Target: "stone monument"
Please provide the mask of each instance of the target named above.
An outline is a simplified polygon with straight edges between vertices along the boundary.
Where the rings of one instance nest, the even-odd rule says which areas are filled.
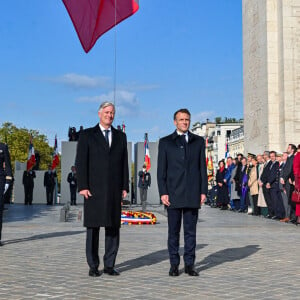
[[[266,150],[284,151],[289,143],[300,144],[300,0],[242,0],[243,18],[243,72],[244,94],[244,120],[245,142],[245,152],[260,153]]]

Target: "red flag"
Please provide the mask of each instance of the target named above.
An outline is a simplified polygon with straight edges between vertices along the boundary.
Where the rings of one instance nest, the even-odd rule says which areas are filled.
[[[57,143],[57,136],[55,136],[54,150],[52,162],[52,168],[50,169],[54,170],[57,166],[59,163],[59,157]]]
[[[62,0],[69,14],[74,26],[83,48],[84,48],[85,52],[89,52],[96,42],[99,37],[116,25],[133,14],[139,9],[138,0]]]
[[[36,164],[35,153],[32,140],[32,136],[31,135],[30,139],[28,155],[27,162],[27,171],[33,168],[34,165]]]

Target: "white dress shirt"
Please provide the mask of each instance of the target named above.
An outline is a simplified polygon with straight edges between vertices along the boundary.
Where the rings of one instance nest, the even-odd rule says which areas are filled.
[[[108,130],[108,134],[109,146],[110,148],[112,141],[112,136],[111,127],[107,128],[108,129],[104,128],[99,122],[99,126],[102,132],[104,137],[105,137],[105,130]]]
[[[177,130],[176,130],[178,135],[182,136],[180,135],[185,135],[186,142],[188,143],[188,131],[185,133],[180,132]]]

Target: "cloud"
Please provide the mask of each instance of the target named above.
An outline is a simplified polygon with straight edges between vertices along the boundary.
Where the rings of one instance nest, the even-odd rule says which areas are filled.
[[[192,123],[191,121],[192,124],[196,122],[203,122],[207,120],[205,119],[210,119],[212,121],[214,118],[216,114],[214,111],[204,111],[202,112],[197,113],[193,114],[193,112],[191,118]]]
[[[121,90],[116,92],[115,102],[116,108],[116,112],[118,117],[137,115],[137,114],[139,110],[139,102],[135,93],[123,90]],[[91,97],[87,96],[81,97],[76,100],[76,102],[81,103],[97,103],[99,106],[101,102],[107,101],[114,102],[114,92],[109,92],[109,93]]]
[[[111,81],[109,77],[102,76],[96,77],[89,76],[85,75],[81,75],[73,73],[68,73],[63,75],[55,77],[43,79],[47,81],[48,81],[65,85],[70,87],[79,88],[97,88],[101,87],[106,88],[110,86],[111,88],[110,81]]]
[[[132,82],[130,83],[126,83],[122,85],[120,85],[121,88],[130,91],[148,91],[158,89],[161,87],[157,84],[140,84],[136,82]]]

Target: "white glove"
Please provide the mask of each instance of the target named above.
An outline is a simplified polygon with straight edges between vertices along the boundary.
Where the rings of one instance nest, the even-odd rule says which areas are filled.
[[[5,194],[9,187],[9,184],[7,182],[5,185],[4,193],[2,194]]]

